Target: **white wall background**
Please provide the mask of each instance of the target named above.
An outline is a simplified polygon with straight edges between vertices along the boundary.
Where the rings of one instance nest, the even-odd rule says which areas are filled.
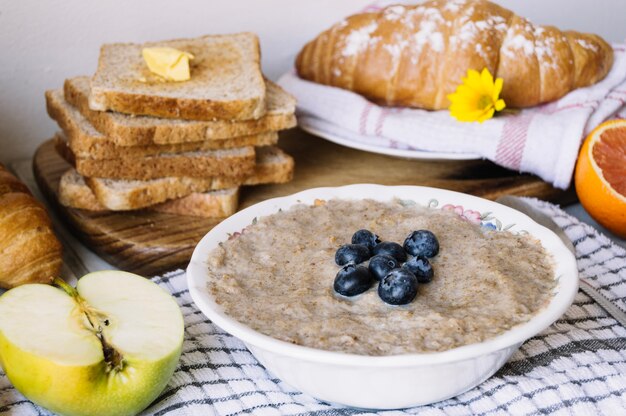
[[[368,4],[370,0],[77,0],[0,0],[0,161],[5,162],[30,156],[40,142],[50,137],[55,130],[55,124],[46,117],[43,94],[45,90],[60,87],[64,79],[72,76],[92,74],[95,69],[100,44],[110,42],[134,42],[242,31],[255,31],[261,38],[264,70],[270,78],[275,78],[292,65],[293,58],[303,44],[336,21]],[[598,33],[611,41],[626,40],[626,0],[496,0],[497,2],[538,23]]]

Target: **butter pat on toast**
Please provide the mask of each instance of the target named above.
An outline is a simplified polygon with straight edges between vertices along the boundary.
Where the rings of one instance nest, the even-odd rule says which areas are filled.
[[[97,70],[91,81],[91,91],[89,99],[89,109],[97,111],[111,110],[129,114],[196,120],[237,120],[258,119],[266,113],[265,84],[260,65],[260,48],[257,36],[251,33],[239,33],[228,35],[210,35],[192,39],[181,39],[141,44],[126,43],[106,44],[101,47]],[[194,58],[191,62],[191,78],[186,81],[167,81],[150,71],[142,56],[142,49],[151,47],[169,47],[192,54]]]

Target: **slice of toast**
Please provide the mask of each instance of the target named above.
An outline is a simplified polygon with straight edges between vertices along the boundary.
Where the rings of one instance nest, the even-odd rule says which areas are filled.
[[[92,211],[105,211],[108,209],[100,204],[92,190],[87,185],[83,176],[78,173],[74,168],[70,168],[62,175],[59,183],[58,194],[58,201],[61,205],[73,208],[82,209]]]
[[[225,189],[245,185],[276,184],[289,182],[293,178],[294,166],[294,160],[279,148],[273,146],[256,149],[257,158],[254,173],[244,180],[222,177],[197,178],[183,177],[162,178],[144,181],[134,180],[121,180],[98,178],[84,178],[95,195],[99,204],[110,210],[129,210],[142,208],[165,201],[182,197],[195,192],[205,192],[211,190]],[[74,206],[80,202],[75,198],[76,203],[67,202],[67,206]]]
[[[93,126],[97,130],[104,134],[119,146],[130,146],[160,144],[167,144],[229,138],[254,135],[296,127],[295,108],[295,99],[275,83],[266,80],[266,99],[267,111],[264,116],[256,120],[235,121],[225,120],[201,121],[178,120],[145,116],[132,116],[115,112],[93,111],[89,109],[89,102],[90,82],[88,77],[83,76],[65,80],[64,91],[65,99],[79,111]]]
[[[213,176],[236,178],[242,180],[254,173],[255,155],[254,147],[249,146],[239,148],[178,153],[166,153],[158,155],[139,157],[119,157],[115,159],[98,159],[77,157],[72,151],[62,133],[56,133],[55,138],[55,145],[60,155],[73,165],[80,174],[89,177],[120,179],[143,180],[168,177],[190,177],[203,178]]]
[[[237,211],[239,202],[239,187],[200,193],[193,193],[181,198],[168,201],[148,207],[148,210],[178,215],[192,216],[210,218],[223,218],[232,215]]]
[[[95,129],[81,113],[65,101],[62,90],[52,90],[45,93],[48,114],[55,120],[64,132],[69,146],[74,155],[79,158],[104,159],[113,159],[123,157],[139,157],[169,153],[175,153],[233,148],[248,146],[265,146],[277,144],[279,134],[271,132],[219,140],[207,140],[195,142],[187,142],[167,144],[154,144],[135,146],[119,146],[113,141]]]
[[[264,146],[255,148],[256,156],[256,162],[253,174],[247,177],[242,184],[247,185],[276,184],[290,182],[293,178],[295,164],[293,158],[278,147],[274,146]]]
[[[238,205],[239,187],[198,193],[195,192],[183,197],[147,207],[147,210],[179,215],[205,217],[210,218],[220,218],[229,216],[236,212]],[[71,168],[62,175],[59,186],[58,198],[62,205],[74,208],[100,212],[109,211],[106,207],[100,204],[94,193],[85,182],[84,178],[75,169]]]
[[[227,35],[211,35],[190,39],[180,39],[140,44],[124,43],[106,44],[101,47],[97,70],[91,80],[90,109],[98,111],[111,110],[129,114],[196,120],[211,120],[215,119],[232,120],[258,119],[266,113],[265,86],[260,64],[260,48],[257,36],[252,33],[238,33]],[[169,47],[193,54],[194,58],[190,63],[190,80],[180,82],[166,81],[149,70],[142,56],[142,49],[148,47]]]

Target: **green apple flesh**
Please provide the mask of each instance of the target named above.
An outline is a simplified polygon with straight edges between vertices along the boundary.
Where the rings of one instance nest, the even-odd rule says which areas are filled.
[[[144,409],[162,392],[174,371],[180,356],[184,332],[183,317],[177,304],[171,296],[151,281],[130,273],[115,271],[104,271],[87,274],[79,280],[76,289],[61,284],[65,290],[42,284],[27,284],[10,290],[0,297],[0,361],[9,379],[22,394],[37,404],[62,415],[133,415]]]

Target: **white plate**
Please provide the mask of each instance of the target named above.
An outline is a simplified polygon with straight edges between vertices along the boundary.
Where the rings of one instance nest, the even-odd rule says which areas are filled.
[[[400,408],[431,403],[455,396],[481,383],[497,371],[519,347],[526,340],[541,332],[559,318],[571,304],[578,289],[578,276],[575,258],[555,234],[520,212],[488,200],[455,192],[433,188],[410,186],[350,185],[345,187],[312,189],[289,196],[267,200],[238,212],[213,228],[197,245],[187,269],[187,280],[191,296],[198,307],[210,320],[227,332],[241,339],[258,360],[272,373],[294,387],[322,400],[363,408],[385,409]],[[539,240],[554,260],[556,286],[553,297],[549,304],[529,321],[486,341],[441,352],[387,356],[365,356],[320,350],[287,343],[262,334],[226,315],[207,290],[207,255],[220,243],[252,223],[255,218],[272,214],[300,203],[313,204],[315,199],[355,199],[369,198],[382,201],[398,198],[433,207],[448,204],[459,205],[482,213],[491,212],[488,223],[498,227],[527,232]]]
[[[323,138],[334,143],[359,150],[391,156],[409,159],[420,160],[440,161],[453,160],[472,160],[483,159],[480,155],[468,153],[440,152],[395,148],[370,144],[350,139],[346,137],[342,137],[328,129],[324,129],[321,127],[315,127],[308,123],[305,117],[299,117],[298,126],[303,130],[309,133]]]

